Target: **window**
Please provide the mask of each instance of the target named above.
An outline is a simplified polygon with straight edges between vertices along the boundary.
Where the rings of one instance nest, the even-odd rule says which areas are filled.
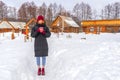
[[[94,27],[91,27],[90,30],[90,32],[94,32]]]
[[[112,31],[112,28],[111,27],[107,27],[107,31],[110,32]]]

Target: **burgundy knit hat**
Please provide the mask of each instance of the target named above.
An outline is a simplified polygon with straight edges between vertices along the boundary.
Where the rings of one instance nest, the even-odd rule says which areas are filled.
[[[44,17],[41,15],[39,15],[37,19],[37,23],[39,20],[43,20],[44,22]]]

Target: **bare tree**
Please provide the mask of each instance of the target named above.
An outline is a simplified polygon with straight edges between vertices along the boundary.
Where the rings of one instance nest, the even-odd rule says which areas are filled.
[[[6,4],[1,1],[0,2],[0,19],[5,18],[7,18],[7,8]]]
[[[92,18],[92,10],[90,5],[82,2],[83,3],[79,4],[78,3],[74,6],[73,11],[76,17],[80,20],[87,20]]]
[[[36,17],[37,7],[34,2],[31,2],[28,7],[27,12],[28,10],[28,15],[29,17],[28,16],[29,19],[34,18]]]
[[[12,19],[16,19],[17,15],[16,8],[14,7],[8,7],[7,13],[8,11],[8,17],[6,18]]]
[[[114,19],[116,19],[120,18],[120,3],[118,2],[117,2],[113,4],[113,9],[114,13],[113,11],[114,15]]]
[[[46,16],[47,20],[47,24],[50,25],[52,23],[53,19],[53,17],[51,16],[53,16],[52,12],[52,8],[50,7],[48,7],[47,12],[47,18]]]
[[[47,10],[47,20],[51,22],[53,17],[53,12],[52,14],[53,10],[52,12],[53,8],[52,10],[53,7],[52,4],[50,4]]]
[[[43,3],[42,6],[39,7],[37,13],[38,11],[38,15],[42,15],[46,17],[47,7],[45,3]]]
[[[23,20],[27,20],[33,18],[37,17],[36,16],[37,7],[34,2],[26,2],[22,4],[18,11],[18,17]]]
[[[18,11],[18,18],[22,20],[27,20],[28,16],[28,12],[27,11],[29,3],[30,2],[26,2],[22,4]]]
[[[59,15],[66,16],[70,16],[72,15],[68,12],[70,11],[68,11],[61,5],[58,6],[58,10],[57,17]]]
[[[92,15],[92,19],[95,20],[97,19],[98,15],[96,10],[93,10]]]
[[[106,5],[104,8],[104,10],[103,8],[101,14],[102,12],[102,16],[104,16],[104,19],[116,19],[120,18],[120,3],[118,2],[115,3]]]
[[[90,5],[88,4],[86,4],[86,5],[85,18],[86,20],[91,19],[92,19],[92,10]]]
[[[86,20],[91,19],[92,15],[92,10],[89,4],[83,3],[83,1],[80,5],[80,10],[81,8],[80,12],[81,11],[80,15],[81,13],[81,18],[82,20]]]
[[[57,12],[58,7],[56,3],[54,3],[53,6],[53,17],[54,19],[57,15],[56,16]]]
[[[101,16],[100,14],[101,19],[104,19],[104,10],[102,8],[101,12]]]
[[[79,12],[80,14],[80,7],[78,2],[74,7],[73,9],[74,15],[75,17],[79,19],[80,17]]]
[[[105,19],[111,19],[112,15],[112,5],[108,4],[109,5],[106,5],[102,12],[101,12]]]
[[[63,9],[64,9],[62,5],[59,5],[58,8],[58,15],[62,15]]]
[[[37,15],[42,15],[42,6],[40,6],[37,10]]]

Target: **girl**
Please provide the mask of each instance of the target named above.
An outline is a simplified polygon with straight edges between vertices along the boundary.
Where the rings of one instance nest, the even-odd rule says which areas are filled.
[[[46,56],[48,56],[48,44],[46,39],[48,36],[49,38],[51,34],[48,27],[46,26],[44,18],[41,14],[40,16],[38,16],[36,25],[32,28],[31,35],[34,39],[35,37],[34,47],[35,55],[37,63],[38,69],[38,75],[45,75],[45,68],[46,60]],[[40,65],[40,57],[42,60],[42,68]]]

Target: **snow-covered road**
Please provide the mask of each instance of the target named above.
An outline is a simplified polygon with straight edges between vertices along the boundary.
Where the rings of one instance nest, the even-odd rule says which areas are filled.
[[[120,49],[120,34],[108,34],[106,33],[99,35],[90,34],[86,35],[83,33],[79,33],[81,34],[70,34],[73,38],[66,38],[66,35],[68,35],[68,34],[60,35],[60,39],[56,37],[56,34],[52,34],[52,37],[48,39],[49,47],[49,56],[47,59],[46,71],[46,75],[43,80],[120,80]],[[4,37],[0,37],[0,80],[40,80],[41,77],[36,76],[37,70],[37,68],[34,56],[34,46],[33,48],[34,43],[34,39],[33,38],[33,42],[28,41],[27,43],[24,43],[24,37],[23,35],[17,36],[16,34],[16,39],[12,41],[10,40],[10,36]],[[86,40],[80,39],[82,38],[86,38]]]

